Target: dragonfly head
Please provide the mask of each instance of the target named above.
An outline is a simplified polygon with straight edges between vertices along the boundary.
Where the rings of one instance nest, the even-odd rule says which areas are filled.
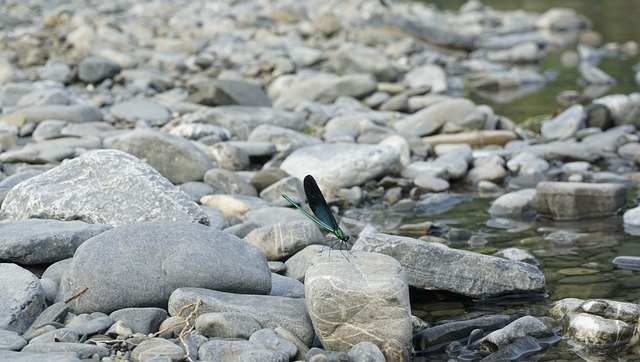
[[[334,230],[334,233],[337,238],[341,241],[343,242],[347,242],[349,240],[349,236],[345,234],[344,233],[341,229],[337,228],[339,229]]]

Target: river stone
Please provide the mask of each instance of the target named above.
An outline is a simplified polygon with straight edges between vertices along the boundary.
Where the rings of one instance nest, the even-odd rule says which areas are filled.
[[[329,188],[341,188],[361,185],[367,181],[388,173],[395,169],[400,162],[399,152],[394,147],[382,145],[332,144],[321,144],[297,149],[285,159],[280,168],[289,174],[302,180],[307,174],[313,174],[320,187],[326,191]]]
[[[108,225],[94,225],[79,221],[66,221],[35,219],[19,220],[0,224],[0,259],[27,265],[45,263],[52,263],[64,259],[72,257],[78,246],[88,239],[109,229]]]
[[[194,223],[165,221],[154,221],[121,226],[101,234],[87,241],[79,247],[69,267],[63,275],[57,300],[65,300],[84,286],[89,289],[78,298],[68,303],[75,313],[98,311],[109,313],[122,308],[133,307],[165,307],[172,292],[182,286],[190,286],[245,293],[268,294],[271,288],[271,277],[266,260],[258,249],[227,233]]]
[[[199,149],[187,140],[159,131],[148,129],[141,129],[128,132],[122,135],[111,137],[104,140],[104,146],[126,152],[139,158],[150,165],[174,184],[179,184],[190,181],[202,181],[206,171],[214,167],[210,159]]]
[[[81,343],[73,343],[69,342],[65,343],[53,342],[47,342],[45,343],[37,343],[28,345],[23,348],[22,352],[37,354],[41,355],[46,354],[60,352],[73,352],[77,353],[79,357],[85,359],[89,358],[95,354],[100,358],[108,357],[110,353],[106,347]]]
[[[272,99],[275,99],[274,106],[280,109],[294,109],[299,105],[305,101],[312,101],[322,103],[332,103],[341,96],[350,96],[358,99],[362,99],[369,95],[373,94],[377,89],[377,82],[373,75],[367,74],[355,74],[340,76],[328,73],[301,73],[303,74],[287,75],[275,80],[268,89],[268,93]]]
[[[487,335],[478,341],[480,348],[492,351],[502,348],[526,336],[530,336],[538,338],[546,338],[554,335],[553,331],[544,323],[536,317],[530,316],[525,316],[515,320],[508,325]]]
[[[537,212],[544,216],[553,218],[555,220],[576,220],[588,218],[607,217],[615,214],[626,204],[626,187],[620,184],[608,183],[595,184],[578,182],[540,182],[536,188],[536,194],[533,200],[533,205]]]
[[[42,171],[36,170],[27,170],[20,172],[16,173],[0,181],[0,206],[1,206],[8,192],[15,186],[21,182],[28,179],[38,175],[42,173]]]
[[[352,347],[349,351],[348,354],[350,361],[355,362],[385,362],[387,361],[385,357],[378,346],[373,343],[365,341],[366,342],[361,342]]]
[[[174,316],[184,306],[194,303],[200,299],[203,303],[199,309],[199,313],[209,313],[214,312],[221,313],[226,312],[239,313],[254,319],[264,328],[271,328],[282,327],[290,331],[309,346],[313,338],[313,327],[303,298],[292,298],[260,295],[236,294],[201,288],[179,288],[173,292],[169,300],[169,313]]]
[[[14,351],[18,351],[22,349],[28,342],[17,333],[13,331],[3,330],[5,329],[0,329],[0,351],[7,350]],[[2,359],[1,354],[0,359]]]
[[[271,101],[261,86],[244,81],[217,79],[219,80],[206,81],[197,83],[193,86],[194,90],[187,99],[187,101],[201,104],[212,107],[226,105],[235,105],[261,107],[272,107]]]
[[[414,335],[412,343],[413,347],[416,351],[421,351],[431,349],[437,346],[441,346],[445,343],[466,338],[475,330],[492,331],[504,327],[510,322],[511,318],[507,315],[488,315],[477,318],[473,318],[465,320],[449,322],[431,327],[424,328]]]
[[[585,127],[586,114],[582,105],[577,104],[568,108],[555,117],[543,123],[541,129],[541,134],[544,139],[548,141],[555,140],[564,140],[575,136],[577,131]]]
[[[77,332],[71,329],[67,328],[60,328],[41,334],[29,340],[29,344],[42,343],[63,342],[68,343],[79,342],[81,337]]]
[[[406,237],[393,236],[380,233],[362,236],[353,245],[352,250],[359,250],[376,252],[392,256],[400,262],[406,270],[409,285],[419,288],[430,290],[445,290],[475,298],[484,298],[508,294],[523,294],[540,293],[544,291],[545,279],[541,271],[535,266],[528,264],[462,250],[453,249],[441,244],[432,243]]]
[[[135,347],[131,353],[131,357],[136,361],[145,361],[161,357],[169,357],[170,361],[175,362],[182,361],[185,355],[183,348],[172,342],[166,339],[160,338],[154,338],[142,341],[139,345]]]
[[[204,361],[225,361],[248,362],[258,361],[281,362],[287,362],[290,360],[288,355],[284,352],[278,351],[259,343],[239,340],[210,340],[202,345],[198,350],[198,359]]]
[[[214,195],[205,195],[200,200],[201,204],[218,209],[226,218],[235,217],[242,219],[248,211],[268,206],[267,202],[259,197],[244,195],[236,195],[216,194]]]
[[[4,361],[19,362],[42,362],[44,357],[40,354],[21,352],[8,351],[0,350],[0,360]],[[79,358],[77,353],[73,352],[56,352],[52,353],[46,353],[46,362],[79,362],[84,361]]]
[[[280,296],[294,298],[304,298],[304,284],[296,279],[289,277],[277,274],[272,272],[272,287],[270,295],[275,296]]]
[[[15,112],[15,113],[24,115],[27,121],[39,123],[39,122],[50,119],[56,119],[75,123],[94,122],[99,122],[103,120],[102,112],[96,107],[88,105],[44,105],[42,106],[38,106],[20,109]]]
[[[536,189],[524,189],[522,190],[514,191],[500,196],[492,202],[489,212],[493,217],[509,217],[518,218],[535,216],[535,209],[533,208],[532,201],[536,193]]]
[[[242,149],[226,142],[219,142],[207,148],[206,152],[209,157],[216,162],[217,165],[221,168],[233,171],[241,171],[247,169],[250,164],[249,154]]]
[[[27,270],[15,264],[9,263],[0,263],[0,329],[16,332],[20,334],[24,333],[35,320],[40,313],[45,309],[45,295],[43,290],[37,277]]]
[[[47,88],[43,89],[37,89],[24,95],[17,100],[17,107],[22,108],[45,105],[67,105],[71,103],[70,98],[66,91],[55,88]]]
[[[270,142],[275,144],[279,149],[283,149],[289,146],[289,147],[298,148],[322,143],[322,141],[317,137],[299,132],[291,129],[265,124],[257,127],[250,133],[247,140],[251,142]]]
[[[84,82],[89,83],[96,83],[108,78],[112,78],[120,72],[121,68],[119,64],[107,58],[100,56],[90,56],[83,59],[78,65],[78,78]]]
[[[337,50],[330,55],[329,61],[336,73],[343,74],[347,73],[358,74],[373,74],[380,82],[394,82],[398,76],[398,73],[390,59],[383,53],[373,48],[361,45],[349,43],[343,43]]]
[[[34,91],[32,84],[26,83],[15,83],[7,83],[0,86],[0,107],[7,107],[16,106],[18,101],[21,97]]]
[[[195,325],[196,330],[204,336],[214,338],[236,338],[247,339],[256,331],[262,328],[256,320],[249,316],[240,313],[230,312],[222,313],[205,313],[198,316]]]
[[[229,106],[220,106],[216,107],[205,107],[197,111],[197,116],[202,118],[202,122],[223,127],[231,131],[239,140],[246,140],[250,133],[257,127],[264,124],[268,124],[292,129],[297,131],[301,131],[307,127],[305,119],[299,114],[269,107]]]
[[[313,260],[312,264],[306,272],[305,283],[305,291],[307,307],[317,336],[325,348],[332,351],[348,352],[350,348],[361,342],[367,341],[376,344],[382,351],[388,360],[408,360],[412,328],[409,292],[403,268],[395,259],[382,254],[362,252],[353,252],[346,255],[336,253],[332,256],[326,252]],[[401,346],[398,350],[385,348],[393,341]]]
[[[401,132],[412,134],[419,136],[427,136],[435,133],[440,130],[443,125],[450,122],[454,123],[471,115],[476,111],[476,106],[471,100],[457,98],[443,100],[425,108],[411,115],[405,117],[395,123],[394,128]]]
[[[285,276],[295,279],[299,281],[304,281],[306,272],[311,264],[312,259],[330,247],[323,245],[312,244],[306,247],[286,260],[285,263]]]
[[[443,93],[447,91],[447,81],[445,72],[440,66],[433,64],[427,64],[414,68],[407,73],[404,78],[406,83],[412,88],[417,89],[428,86],[432,93]]]
[[[127,122],[132,124],[140,120],[147,122],[150,126],[161,126],[165,124],[170,120],[171,116],[169,112],[166,108],[155,102],[141,99],[142,100],[132,100],[114,104],[110,110],[112,116],[117,120]]]
[[[240,195],[253,196],[257,196],[257,192],[252,185],[237,174],[229,170],[218,168],[212,168],[205,172],[203,177],[204,181],[218,191],[225,194]]]
[[[261,250],[268,260],[285,260],[307,246],[313,244],[324,244],[324,237],[315,223],[305,221],[289,221],[264,226],[253,230],[243,239]]]
[[[109,315],[113,320],[123,322],[134,333],[148,334],[157,332],[160,325],[167,317],[167,313],[166,310],[159,308],[125,308],[114,311]]]
[[[294,358],[298,354],[298,349],[295,344],[282,337],[278,335],[274,329],[269,328],[265,328],[257,331],[250,336],[249,341],[261,344],[269,347],[277,351],[283,352],[288,355],[290,359]]]
[[[209,223],[205,213],[183,192],[177,189],[166,179],[151,167],[133,156],[114,150],[99,150],[86,153],[79,157],[68,161],[40,175],[31,178],[16,185],[7,195],[0,209],[1,218],[12,220],[34,218],[45,218],[63,220],[81,220],[89,223],[116,226],[155,219]]]

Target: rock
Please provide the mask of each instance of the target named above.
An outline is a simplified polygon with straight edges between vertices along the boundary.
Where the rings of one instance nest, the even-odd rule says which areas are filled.
[[[612,126],[613,122],[611,111],[605,105],[596,103],[592,103],[585,107],[585,115],[586,113],[585,125],[587,128],[592,127],[596,127],[601,129],[606,130]]]
[[[203,302],[199,309],[200,313],[208,313],[215,312],[219,313],[228,312],[239,313],[254,319],[264,328],[275,328],[279,326],[289,330],[306,344],[310,344],[313,338],[313,328],[307,310],[304,299],[256,295],[227,293],[215,290],[196,288],[178,288],[171,296],[169,303],[169,314],[174,315],[184,306],[194,303],[200,298]]]
[[[150,126],[161,126],[167,123],[171,118],[169,111],[158,103],[147,100],[133,100],[117,103],[111,107],[110,112],[111,114],[116,120],[133,124],[140,120],[147,122]],[[150,145],[152,144],[150,139]]]
[[[40,354],[41,359],[45,353],[47,356],[52,353],[69,352],[73,352],[83,359],[91,358],[91,356],[96,355],[101,359],[110,355],[109,351],[106,347],[81,343],[71,343],[47,342],[45,343],[41,343],[29,344],[22,349],[22,352],[32,354]]]
[[[0,209],[3,218],[11,220],[26,219],[34,217],[64,220],[81,220],[89,223],[116,226],[155,219],[198,222],[208,225],[208,220],[204,212],[181,191],[177,190],[172,184],[151,167],[132,156],[122,152],[113,150],[99,150],[82,155],[40,175],[24,181],[12,188],[6,197]],[[103,205],[110,205],[107,209]]]
[[[34,89],[32,85],[28,83],[17,83],[9,82],[11,83],[6,83],[0,86],[0,107],[16,106],[18,101],[21,97],[34,91]]]
[[[45,120],[53,119],[66,121],[74,123],[96,122],[100,122],[104,119],[102,113],[98,108],[87,105],[43,105],[34,107],[24,108],[16,111],[16,113],[24,115],[26,121],[38,123]]]
[[[396,80],[398,73],[390,59],[383,53],[373,48],[356,44],[344,43],[330,56],[329,61],[335,72],[342,74],[373,74],[380,82],[392,82]]]
[[[415,177],[414,181],[414,185],[425,191],[430,192],[440,192],[448,190],[451,187],[448,181],[441,178],[436,177],[426,174]]]
[[[483,298],[500,295],[526,293],[541,293],[544,289],[545,279],[542,273],[537,267],[524,263],[514,262],[499,258],[460,250],[451,249],[441,244],[429,243],[410,238],[393,236],[382,234],[373,234],[360,237],[351,249],[383,253],[394,257],[406,270],[409,285],[429,290],[445,290],[475,298]],[[495,275],[509,276],[495,279]]]
[[[54,88],[38,89],[25,94],[18,99],[16,105],[20,108],[24,108],[36,106],[53,105],[67,105],[72,103],[70,98],[64,90]]]
[[[373,343],[364,341],[359,343],[354,346],[349,350],[348,355],[351,361],[356,362],[383,362],[387,361],[377,345]]]
[[[45,326],[57,324],[63,324],[67,317],[69,310],[66,304],[61,302],[62,303],[55,303],[46,308],[42,313],[40,313],[30,326],[25,335],[27,335],[34,330],[36,330]]]
[[[78,78],[87,83],[97,83],[109,78],[112,78],[120,72],[121,68],[119,64],[107,58],[100,56],[90,56],[83,59],[78,65]]]
[[[257,192],[250,183],[246,181],[232,171],[219,168],[212,168],[205,172],[204,177],[204,181],[218,191],[227,194],[253,196],[257,196]]]
[[[168,340],[161,338],[153,338],[143,341],[131,351],[131,357],[137,361],[145,361],[161,357],[169,357],[172,362],[182,361],[185,355],[184,349]]]
[[[24,333],[41,312],[45,309],[45,297],[44,292],[37,277],[30,272],[15,264],[9,263],[0,263],[0,330],[12,331],[20,334]]]
[[[95,317],[94,314],[89,315],[85,314],[80,314],[74,318],[69,321],[66,325],[66,327],[75,332],[80,336],[85,335],[92,335],[105,332],[116,322],[111,317],[107,316]]]
[[[619,116],[618,124],[633,124],[637,129],[640,125],[640,93],[633,93],[629,95],[628,101],[625,106],[621,111],[620,118]]]
[[[287,78],[277,79],[269,88],[268,93],[272,99],[275,99],[274,106],[280,109],[294,109],[304,101],[313,101],[323,103],[333,103],[339,96],[349,96],[360,99],[372,94],[376,91],[377,82],[373,76],[368,74],[357,74],[340,76],[324,73],[318,73],[314,74],[300,74],[288,76],[283,76]],[[276,89],[279,85],[282,89]]]
[[[285,260],[299,251],[312,244],[323,244],[325,239],[315,223],[304,221],[291,221],[268,225],[253,230],[243,239],[256,247],[266,256],[267,260]]]
[[[388,360],[408,360],[411,335],[411,317],[408,290],[403,269],[398,262],[388,256],[372,253],[354,252],[344,257],[335,255],[330,259],[328,251],[314,260],[307,271],[305,279],[305,292],[308,310],[316,333],[325,348],[332,351],[347,351],[356,344],[366,341],[376,344],[382,351]],[[389,344],[402,346],[400,349],[388,348]],[[333,298],[325,298],[329,294]]]
[[[80,341],[80,335],[75,331],[68,328],[60,328],[39,335],[29,340],[29,344],[44,343],[64,342],[65,343],[76,343]]]
[[[159,308],[125,308],[114,311],[110,315],[110,317],[117,322],[123,322],[134,333],[148,334],[157,332],[162,321],[167,318],[167,314],[166,310]]]
[[[275,350],[259,343],[247,341],[215,340],[211,340],[201,345],[198,351],[198,357],[200,360],[221,361],[236,361],[243,362],[258,361],[285,362],[289,361],[289,357],[286,353]]]
[[[512,322],[508,325],[500,329],[489,334],[478,341],[480,347],[486,350],[495,351],[508,345],[523,337],[528,336],[539,338],[547,338],[554,335],[553,331],[544,323],[535,317],[531,316],[524,316]]]
[[[55,138],[61,137],[61,130],[69,123],[65,121],[53,120],[45,120],[38,124],[38,125],[34,131],[32,137],[35,141],[42,141]]]
[[[474,160],[474,167],[470,169],[466,176],[466,180],[475,185],[482,181],[500,182],[504,179],[507,173],[504,167],[504,160],[500,157],[495,155],[478,158]]]
[[[305,147],[296,150],[284,160],[280,167],[290,175],[302,179],[308,174],[313,174],[321,189],[350,187],[363,184],[364,182],[388,173],[399,164],[399,154],[397,150],[389,146],[345,144],[321,144],[313,146]]]
[[[536,27],[557,31],[582,30],[591,27],[591,22],[585,17],[577,13],[575,9],[565,8],[551,8],[544,13],[536,20]]]
[[[579,343],[588,347],[605,346],[616,346],[627,343],[634,333],[635,326],[640,310],[638,304],[606,300],[583,300],[575,298],[567,298],[555,302],[550,309],[550,313],[555,319],[562,320],[567,328],[567,334]]]
[[[271,167],[265,167],[255,173],[251,178],[250,183],[255,187],[258,192],[261,192],[269,186],[289,176],[286,172],[279,168]]]
[[[34,264],[51,263],[64,259],[72,257],[75,251],[84,241],[111,228],[105,225],[93,225],[80,221],[66,221],[34,219],[9,222],[0,224],[0,233],[2,237],[0,241],[0,259],[28,265]]]
[[[493,217],[504,217],[521,218],[534,216],[536,212],[532,203],[534,197],[536,193],[536,189],[524,189],[522,190],[514,191],[500,196],[492,202],[489,212]]]
[[[439,131],[445,124],[450,122],[454,123],[469,116],[476,110],[476,106],[472,101],[465,99],[460,99],[452,98],[438,102],[402,119],[395,123],[394,128],[401,132],[423,136],[431,135]]]
[[[582,62],[578,68],[579,71],[582,78],[587,84],[598,85],[607,85],[616,84],[616,79],[607,74],[603,71],[595,66],[587,62]]]
[[[329,247],[322,245],[313,244],[306,247],[285,261],[285,276],[295,279],[302,282],[305,278],[306,271],[311,264],[311,260],[321,253],[325,249]]]
[[[272,273],[272,287],[271,291],[269,295],[274,296],[279,296],[293,298],[304,298],[304,284],[296,279],[290,277],[284,276],[274,273]]]
[[[36,170],[26,170],[28,171],[23,171],[10,176],[0,181],[0,207],[6,196],[11,189],[18,184],[23,181],[38,175],[43,172]]]
[[[252,334],[249,339],[249,342],[253,342],[261,344],[288,355],[290,359],[295,357],[298,353],[298,349],[295,344],[282,337],[277,334],[275,330],[269,328],[265,328],[257,331]]]
[[[17,352],[0,350],[0,360],[10,361],[15,362],[39,362],[43,360],[43,356],[41,354],[22,352]],[[78,358],[78,354],[74,352],[55,352],[51,353],[46,353],[46,360],[49,362],[81,362],[82,360]]]
[[[239,139],[247,139],[248,135],[257,127],[265,124],[288,128],[296,131],[300,131],[307,127],[304,118],[299,114],[269,107],[227,106],[219,106],[217,107],[206,107],[198,111],[196,117],[201,118],[203,123],[211,124],[226,128]]]
[[[27,341],[21,337],[17,332],[0,329],[0,351],[6,351],[4,350],[13,351],[20,351],[26,344],[27,346]],[[2,358],[1,354],[0,358]]]
[[[406,83],[412,88],[429,87],[432,93],[446,93],[447,89],[447,80],[446,75],[442,68],[434,64],[425,64],[410,70],[404,77]]]
[[[89,288],[81,296],[69,303],[70,308],[77,313],[93,311],[111,312],[122,308],[135,307],[163,307],[174,290],[181,286],[190,286],[248,293],[267,294],[271,288],[269,270],[264,257],[256,248],[226,233],[197,224],[181,222],[156,221],[140,223],[118,227],[88,240],[77,251],[69,267],[63,275],[57,300],[64,300],[83,287]],[[200,271],[206,269],[205,275]]]
[[[209,147],[207,151],[211,159],[215,161],[220,168],[233,171],[241,171],[247,169],[250,164],[249,155],[240,148],[236,147],[229,143],[220,142]]]
[[[204,153],[185,139],[158,131],[147,129],[141,129],[105,139],[104,146],[126,152],[139,158],[150,165],[173,183],[178,184],[190,181],[202,181],[206,172],[215,166]]]
[[[451,341],[466,338],[475,330],[491,331],[496,330],[505,326],[510,322],[511,318],[506,315],[490,315],[477,318],[473,318],[466,320],[450,322],[435,326],[422,329],[414,335],[412,343],[413,347],[416,351],[424,351]]]
[[[333,35],[341,30],[341,26],[340,19],[332,11],[328,11],[322,13],[318,15],[313,23],[313,29],[318,32],[328,37]]]
[[[203,335],[212,338],[233,338],[248,339],[256,331],[262,328],[258,322],[251,317],[240,313],[227,312],[221,313],[205,313],[198,316],[195,325],[196,330]]]
[[[581,105],[573,105],[554,118],[542,124],[541,133],[544,139],[548,141],[552,140],[567,139],[575,136],[577,131],[585,127],[585,116],[584,107]]]
[[[292,147],[295,149],[316,144],[320,144],[321,140],[317,137],[298,132],[290,129],[271,125],[260,125],[251,132],[248,137],[248,141],[255,142],[270,142],[275,144],[278,148],[283,149],[287,147]]]
[[[536,189],[536,194],[533,199],[533,205],[537,212],[544,216],[553,218],[555,220],[577,220],[581,219],[602,217],[614,215],[626,202],[626,187],[619,184],[592,184],[580,182],[540,182]]]
[[[218,80],[199,82],[194,85],[195,90],[191,93],[187,99],[188,101],[201,104],[212,107],[226,105],[234,105],[258,107],[272,107],[271,101],[264,91],[260,86],[243,81],[229,80],[218,79]]]

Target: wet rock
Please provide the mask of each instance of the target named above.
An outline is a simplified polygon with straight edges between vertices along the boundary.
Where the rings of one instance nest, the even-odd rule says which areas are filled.
[[[533,206],[539,214],[558,220],[575,220],[587,218],[602,217],[613,215],[626,203],[626,187],[619,184],[593,184],[578,182],[540,182],[536,189],[536,194],[533,199]]]
[[[153,130],[144,129],[130,132],[104,140],[105,146],[126,152],[143,160],[159,172],[173,183],[178,184],[190,181],[202,181],[206,171],[215,166],[204,153],[189,142],[179,137]]]
[[[589,84],[602,85],[607,85],[616,84],[616,79],[607,74],[603,71],[595,66],[587,62],[582,62],[578,68],[581,76],[584,81]]]
[[[88,288],[81,296],[68,304],[76,312],[104,311],[108,313],[122,308],[147,306],[152,307],[163,307],[174,290],[181,286],[207,287],[213,289],[263,294],[269,293],[271,276],[263,255],[254,247],[226,233],[193,223],[159,221],[133,224],[115,228],[84,243],[77,251],[69,267],[63,276],[57,300],[63,300],[75,293],[82,287]],[[206,274],[201,273],[202,268],[208,270]]]
[[[12,188],[5,199],[0,210],[5,219],[14,220],[35,217],[62,220],[81,220],[94,224],[104,224],[114,226],[155,219],[183,220],[208,224],[206,216],[188,196],[174,187],[171,183],[149,166],[136,158],[120,151],[108,150],[101,150],[87,153],[40,175],[29,179]],[[111,205],[108,209],[102,205]]]
[[[534,216],[536,211],[533,207],[532,201],[536,193],[536,189],[524,189],[522,190],[514,191],[500,196],[492,202],[489,212],[493,217],[512,217],[517,218]]]
[[[573,298],[558,300],[551,308],[550,312],[553,317],[563,321],[567,327],[567,334],[580,343],[589,347],[609,348],[628,343],[633,335],[640,308],[637,304],[605,300],[584,300]]]
[[[482,298],[513,293],[539,293],[544,290],[545,278],[537,267],[527,264],[460,250],[451,249],[441,244],[427,243],[412,238],[393,236],[382,234],[373,234],[359,237],[351,250],[359,250],[376,252],[390,255],[400,262],[406,270],[409,285],[419,288],[431,290],[445,290],[477,298]],[[494,275],[510,276],[495,279]]]
[[[553,331],[545,324],[538,319],[532,316],[524,316],[510,323],[506,326],[498,330],[491,333],[479,340],[480,348],[484,348],[491,351],[495,351],[508,345],[523,337],[528,336],[539,338],[546,338],[554,335]]]
[[[244,294],[236,294],[200,288],[179,288],[172,294],[168,304],[170,314],[175,315],[182,307],[196,302],[199,298],[204,302],[199,309],[200,313],[222,313],[226,312],[239,313],[254,319],[264,328],[275,328],[279,326],[288,330],[294,334],[306,344],[310,344],[313,338],[313,328],[307,310],[304,299]]]
[[[423,329],[414,335],[412,343],[413,347],[416,351],[423,351],[443,344],[444,343],[468,337],[474,330],[480,329],[486,331],[493,331],[505,327],[512,319],[506,315],[492,315],[476,318],[472,318],[468,320],[451,322]]]
[[[31,219],[29,220],[21,220],[0,224],[0,232],[3,236],[0,242],[0,259],[23,264],[29,264],[50,263],[72,257],[75,251],[84,241],[111,228],[105,225],[93,225],[80,221],[67,221]]]
[[[15,264],[9,263],[0,263],[0,329],[16,332],[20,334],[24,333],[41,312],[45,309],[45,295],[40,283],[35,275]]]

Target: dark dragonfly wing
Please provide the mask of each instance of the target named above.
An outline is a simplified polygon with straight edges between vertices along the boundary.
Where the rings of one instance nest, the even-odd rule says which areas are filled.
[[[318,186],[315,180],[311,175],[307,175],[304,179],[303,183],[306,196],[307,196],[309,206],[318,219],[330,226],[335,230],[339,230],[338,224]]]

